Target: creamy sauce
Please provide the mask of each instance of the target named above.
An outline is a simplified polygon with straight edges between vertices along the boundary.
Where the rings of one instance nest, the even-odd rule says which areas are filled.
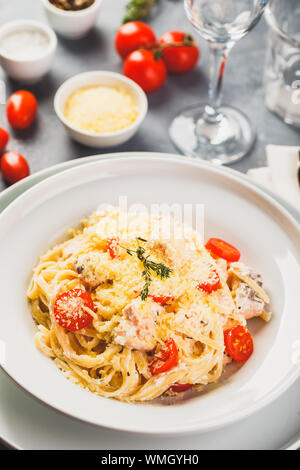
[[[49,46],[49,40],[46,34],[39,30],[35,29],[25,29],[11,32],[2,37],[0,41],[0,48],[3,54],[7,55],[14,59],[19,60],[26,60],[35,59],[43,55],[45,51]]]

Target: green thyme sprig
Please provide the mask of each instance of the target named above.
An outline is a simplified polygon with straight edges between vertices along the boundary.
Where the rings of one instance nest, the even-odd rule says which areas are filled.
[[[158,1],[159,0],[130,0],[127,4],[125,8],[126,8],[126,12],[122,22],[126,23],[130,21],[135,21],[140,20],[145,18],[150,14],[153,7]]]
[[[145,282],[143,288],[141,292],[141,298],[143,301],[146,300],[149,294],[149,288],[152,281],[151,272],[153,272],[162,279],[169,278],[173,270],[164,264],[162,263],[157,263],[149,259],[150,255],[147,256],[145,255],[146,251],[144,247],[139,244],[137,249],[135,250],[124,247],[120,247],[125,249],[127,253],[131,256],[137,255],[137,257],[143,264],[144,269],[142,273]],[[140,242],[146,243],[148,241],[144,239],[139,237],[136,239]]]

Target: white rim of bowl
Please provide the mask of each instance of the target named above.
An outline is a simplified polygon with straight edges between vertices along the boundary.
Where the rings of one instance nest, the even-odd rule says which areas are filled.
[[[72,15],[80,16],[84,16],[87,12],[91,12],[93,10],[97,10],[100,6],[103,0],[94,0],[94,3],[89,6],[89,7],[79,10],[72,11],[72,10],[69,11],[61,9],[51,4],[49,0],[41,0],[44,5],[45,8],[47,9],[51,12],[60,16],[69,17],[74,16]]]
[[[224,174],[227,179],[240,184],[256,194],[270,205],[276,208],[291,224],[298,233],[300,229],[299,224],[284,206],[261,188],[253,184],[250,179],[248,182],[245,177],[241,178],[236,170],[228,168],[214,166],[209,163],[201,161],[196,161],[191,157],[184,157],[174,154],[154,152],[119,152],[104,155],[104,160],[140,160],[141,153],[145,157],[163,161],[168,161],[176,163],[182,163],[186,165],[201,167],[213,173]],[[289,373],[289,378],[277,385],[277,388],[266,395],[257,403],[248,408],[231,415],[230,418],[225,418],[219,423],[214,422],[204,428],[196,424],[186,426],[183,430],[168,428],[153,430],[143,430],[143,434],[155,436],[173,436],[182,434],[187,435],[197,432],[209,432],[237,422],[242,419],[246,418],[270,404],[290,387],[300,376],[300,367],[295,367],[293,371]],[[112,425],[100,424],[95,420],[87,420],[77,416],[75,412],[70,413],[48,401],[41,398],[18,382],[12,374],[0,362],[0,367],[13,381],[19,387],[39,402],[46,405],[52,409],[82,422],[104,427],[107,429],[133,433],[141,433],[140,429],[130,425],[125,429],[121,427]],[[83,162],[82,165],[67,167],[64,171],[52,175],[48,177],[27,189],[24,193],[43,183],[49,179],[52,181],[59,175],[63,175],[75,168],[83,166],[85,167],[97,162],[100,154],[88,157],[82,157],[82,161],[89,157],[92,160]],[[19,196],[18,196],[0,213],[1,215]],[[38,174],[47,173],[51,168],[38,172]],[[65,162],[54,166],[66,165],[70,162]],[[24,179],[16,185],[22,186]],[[4,191],[9,191],[13,188],[8,188]],[[126,153],[126,157],[122,156]]]
[[[7,34],[21,30],[23,26],[25,30],[27,27],[33,29],[38,30],[42,32],[46,35],[49,40],[49,44],[41,54],[33,58],[17,58],[4,52],[0,46],[0,56],[6,59],[17,62],[22,62],[22,63],[39,61],[50,54],[56,50],[57,44],[57,37],[54,31],[47,25],[38,21],[30,20],[15,20],[0,26],[0,40]]]
[[[65,81],[58,89],[54,98],[54,108],[58,117],[63,124],[74,131],[86,136],[93,137],[105,137],[120,136],[126,133],[134,127],[138,128],[143,121],[148,111],[148,100],[146,95],[142,88],[132,80],[116,72],[104,71],[91,71],[78,74]],[[108,77],[119,79],[120,84],[125,83],[131,87],[140,97],[142,102],[139,108],[139,113],[137,119],[129,126],[121,130],[110,132],[102,132],[100,133],[84,130],[71,124],[64,116],[63,111],[59,104],[60,97],[65,88],[79,77],[84,78],[92,77],[90,76]],[[76,88],[78,91],[88,85],[84,85],[84,84]],[[98,86],[96,82],[95,84],[89,86]],[[73,93],[70,91],[69,96]]]

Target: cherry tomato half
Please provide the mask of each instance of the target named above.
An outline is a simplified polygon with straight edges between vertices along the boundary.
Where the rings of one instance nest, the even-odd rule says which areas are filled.
[[[117,256],[117,246],[118,246],[117,242],[117,238],[115,237],[109,237],[107,240],[107,244],[106,249],[109,253],[112,259],[116,258]]]
[[[160,88],[164,84],[167,77],[167,70],[162,58],[155,58],[155,53],[149,50],[143,49],[132,52],[126,59],[124,65],[124,75],[132,79],[147,93],[153,92]]]
[[[212,269],[209,274],[209,275],[208,279],[198,284],[196,288],[201,289],[205,292],[209,294],[219,289],[220,285],[220,278],[216,270]]]
[[[9,139],[9,134],[4,128],[0,127],[0,153],[2,154],[6,147],[8,143]]]
[[[252,354],[254,349],[253,340],[251,334],[243,325],[239,325],[235,327],[224,332],[224,336],[225,350],[235,361],[240,362],[244,362],[248,360]]]
[[[166,33],[160,38],[159,43],[163,45],[171,43],[173,44],[177,44],[163,49],[163,59],[167,67],[168,71],[177,74],[183,74],[193,69],[197,64],[200,54],[199,50],[193,38],[182,31],[171,31]],[[181,43],[183,45],[177,45]]]
[[[172,385],[169,390],[174,393],[182,393],[186,391],[192,387],[192,384],[186,383],[187,384],[176,383]]]
[[[9,123],[13,128],[20,129],[25,129],[31,126],[35,119],[37,114],[38,106],[37,101],[35,97],[30,91],[21,90],[16,92],[11,95],[7,102],[6,110],[7,118]]]
[[[10,183],[15,183],[22,179],[30,175],[30,169],[27,160],[20,154],[16,152],[11,151],[4,154],[1,159],[1,169],[2,175],[5,180]]]
[[[153,301],[162,305],[164,305],[168,303],[172,298],[172,296],[161,296],[149,295],[148,297],[152,298]]]
[[[115,47],[119,55],[124,59],[133,51],[143,47],[150,46],[156,43],[156,37],[154,32],[150,26],[140,21],[131,21],[133,22],[128,22],[121,26],[116,35],[115,42]]]
[[[239,261],[240,257],[241,256],[239,251],[233,246],[221,239],[216,238],[213,238],[209,239],[205,246],[207,250],[211,251],[213,254],[228,261],[229,262],[235,262]]]
[[[89,293],[81,289],[73,289],[68,291],[67,291],[57,297],[54,306],[54,314],[56,322],[62,327],[71,331],[77,331],[83,329],[91,323],[93,319],[91,315],[83,308],[85,306],[94,311],[94,303]]]
[[[161,350],[159,354],[154,360],[150,366],[150,370],[153,375],[156,375],[168,371],[174,367],[178,364],[178,350],[175,341],[171,338],[165,343],[165,347]]]

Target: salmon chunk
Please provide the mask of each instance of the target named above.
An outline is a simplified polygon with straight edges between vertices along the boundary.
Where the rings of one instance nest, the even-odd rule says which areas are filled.
[[[246,320],[259,316],[263,313],[265,304],[261,298],[257,296],[254,290],[244,283],[242,281],[236,291],[235,302],[236,302],[237,312],[242,315],[243,315]]]
[[[177,256],[175,248],[169,243],[159,240],[150,240],[147,245],[149,249],[154,251],[158,253],[168,265],[173,266],[174,266],[175,262]]]
[[[133,349],[141,351],[151,351],[155,347],[157,342],[156,335],[156,324],[157,316],[164,310],[161,306],[148,299],[145,302],[140,299],[135,299],[123,309],[123,316],[119,324],[115,329],[114,340],[115,343]]]
[[[240,314],[247,320],[262,315],[265,307],[265,303],[253,289],[249,285],[237,278],[232,281],[232,290],[235,294],[235,300],[237,311]],[[263,288],[263,283],[261,275],[241,263],[232,263],[231,267],[234,268],[236,266],[242,271],[243,275],[249,276],[260,288]],[[229,274],[233,271],[229,270]]]
[[[102,272],[98,269],[100,262],[98,253],[94,252],[89,252],[91,253],[79,255],[77,259],[73,262],[80,279],[87,285],[91,288],[94,289],[106,282],[112,282],[112,280],[108,279],[104,272]]]

